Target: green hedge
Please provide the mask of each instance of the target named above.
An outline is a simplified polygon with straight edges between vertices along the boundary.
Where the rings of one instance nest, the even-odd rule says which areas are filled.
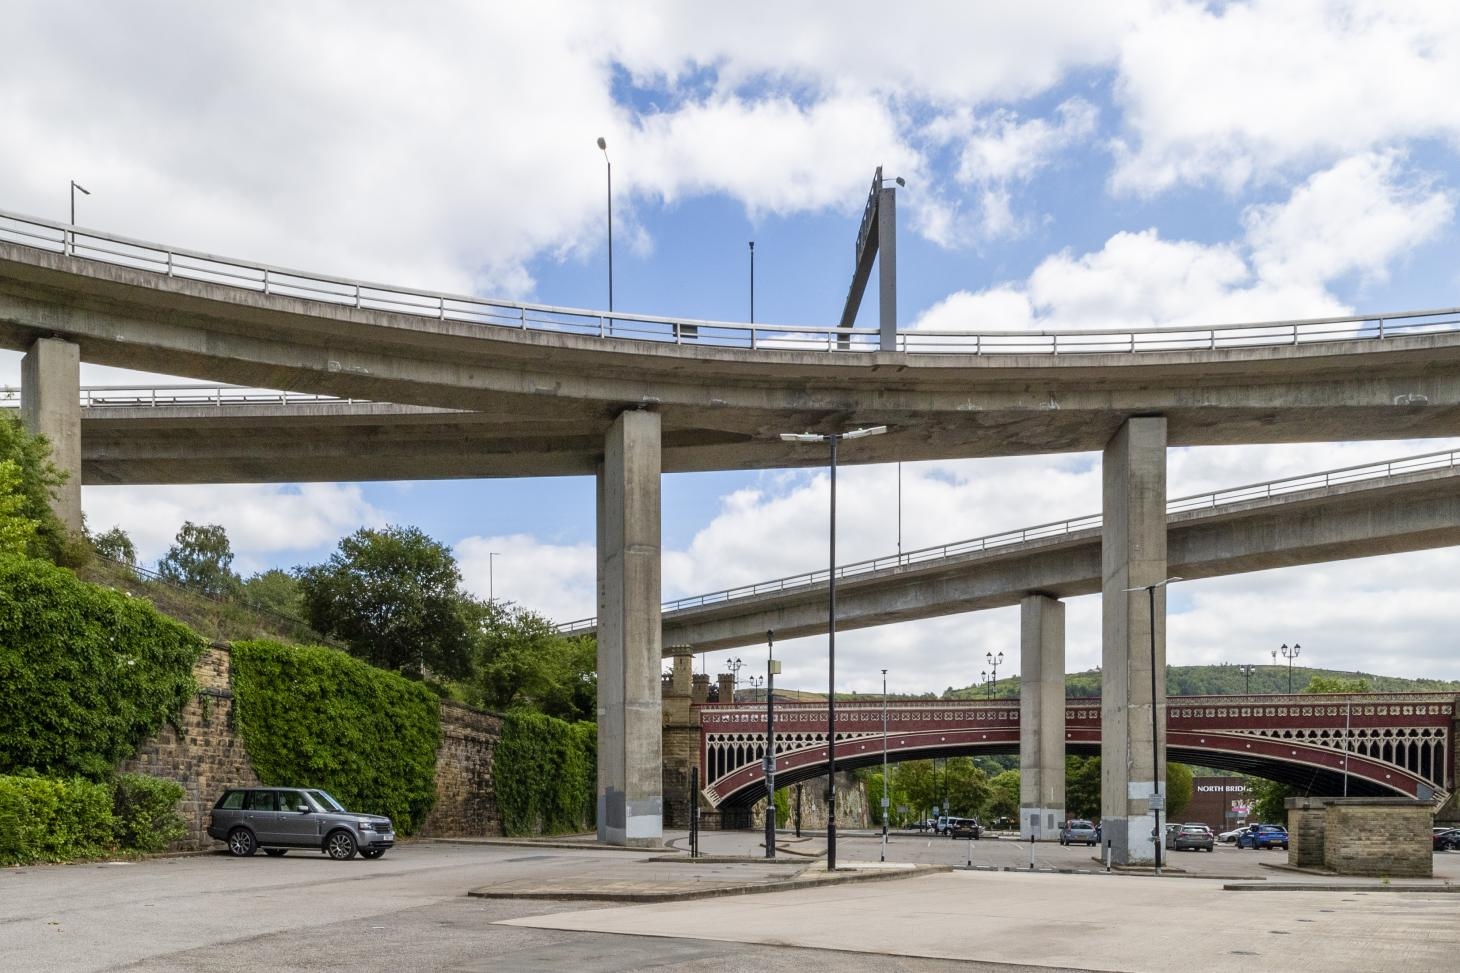
[[[596,799],[596,725],[589,722],[568,723],[539,713],[513,712],[504,717],[501,738],[494,755],[493,774],[495,790],[505,832],[508,836],[578,832],[594,827]]]
[[[234,717],[257,775],[265,785],[318,787],[327,790],[352,810],[389,815],[400,832],[411,833],[419,827],[434,799],[435,760],[440,737],[439,700],[423,685],[358,661],[341,651],[315,646],[291,646],[262,640],[232,643]]]
[[[199,636],[156,611],[150,604],[78,579],[72,572],[41,561],[10,555],[0,558],[0,773],[32,772],[60,778],[80,776],[101,780],[180,711],[196,689],[191,670],[206,648]]]
[[[40,861],[60,861],[103,854],[114,846],[113,794],[109,786],[75,778],[66,780],[37,777],[0,776],[0,864],[22,864]]]
[[[169,844],[186,836],[188,832],[187,822],[177,813],[176,807],[186,794],[184,787],[175,781],[138,774],[122,774],[117,777],[114,786],[113,814],[117,839],[121,846],[145,852],[160,852]]]

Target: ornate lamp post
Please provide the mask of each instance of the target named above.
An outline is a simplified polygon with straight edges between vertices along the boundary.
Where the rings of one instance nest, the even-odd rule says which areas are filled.
[[[990,666],[991,672],[987,695],[990,699],[992,695],[993,684],[997,682],[997,668],[1002,663],[1004,655],[1001,651],[996,654],[992,652],[986,653],[986,660]]]
[[[1287,660],[1288,670],[1288,693],[1292,695],[1293,689],[1293,671],[1292,669],[1293,661],[1300,654],[1301,646],[1297,642],[1290,648],[1285,644],[1281,645],[1280,650],[1273,650],[1274,664],[1279,653]]]
[[[1251,664],[1242,664],[1237,667],[1239,671],[1245,678],[1245,694],[1250,694],[1250,680],[1257,667]]]

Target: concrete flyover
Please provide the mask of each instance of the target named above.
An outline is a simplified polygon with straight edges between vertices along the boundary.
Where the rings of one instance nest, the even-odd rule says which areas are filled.
[[[1102,450],[1131,415],[1164,415],[1170,446],[1430,437],[1460,434],[1460,329],[1455,312],[1158,331],[999,334],[901,332],[901,352],[838,350],[837,329],[767,327],[569,311],[393,289],[231,261],[0,213],[0,346],[27,351],[42,337],[78,344],[82,361],[192,378],[482,414],[442,421],[469,429],[471,451],[498,457],[473,472],[515,476],[595,473],[613,419],[626,408],[659,411],[665,472],[805,466],[825,462],[820,451],[778,441],[784,431],[834,431],[861,423],[890,425],[891,433],[845,450],[844,463]],[[308,415],[277,416],[277,429],[314,435]],[[340,446],[340,450],[370,445],[368,432]]]
[[[1460,545],[1460,451],[1446,451],[1237,487],[1170,501],[1167,516],[1169,572],[1189,580],[1329,561]],[[1093,515],[838,567],[838,630],[847,630],[1019,604],[1031,592],[1061,599],[1100,591],[1102,530],[1100,516]],[[682,645],[697,653],[763,643],[766,630],[775,630],[777,641],[826,633],[827,576],[825,570],[667,602],[661,608],[664,654],[671,658]],[[568,633],[592,632],[593,619],[563,625]]]

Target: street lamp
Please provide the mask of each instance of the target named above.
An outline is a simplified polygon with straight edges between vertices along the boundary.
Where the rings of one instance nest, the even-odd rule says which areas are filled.
[[[734,690],[738,688],[738,673],[745,663],[738,657],[733,659],[727,660],[727,668],[731,673],[733,678],[732,685],[732,703],[734,700]]]
[[[1250,680],[1257,667],[1251,664],[1242,664],[1237,667],[1239,671],[1245,678],[1245,694],[1250,695]]]
[[[881,669],[883,686],[882,727],[883,731],[882,776],[883,787],[882,806],[883,831],[882,840],[882,851],[879,861],[885,861],[886,846],[888,838],[888,819],[890,803],[888,779],[887,752],[888,726],[887,669]]]
[[[748,685],[753,689],[757,689],[765,683],[765,676],[752,675],[747,677]]]
[[[755,317],[755,242],[749,240],[749,323],[754,325]]]
[[[1157,698],[1157,689],[1154,591],[1159,588],[1184,579],[1176,575],[1154,584],[1123,589],[1127,592],[1144,590],[1148,593],[1150,637],[1150,651],[1151,719],[1153,762],[1153,797],[1150,803],[1155,822],[1153,842],[1155,850],[1155,873],[1160,874],[1162,849],[1161,816],[1164,800],[1160,787],[1160,766],[1162,751],[1160,740]]]
[[[598,137],[596,144],[603,153],[606,164],[607,188],[607,229],[608,251],[608,309],[611,314],[614,309],[613,282],[612,206],[612,194],[611,161],[608,156],[605,137]]]
[[[1284,643],[1280,648],[1281,655],[1287,660],[1288,670],[1288,693],[1292,695],[1293,689],[1293,675],[1292,666],[1293,660],[1300,654],[1301,646],[1297,642],[1290,648]],[[1275,665],[1279,650],[1274,650],[1272,653]]]
[[[773,659],[773,630],[767,630],[766,634],[768,655],[766,680],[767,690],[766,706],[767,710],[767,736],[764,772],[766,783],[765,857],[769,859],[775,859],[776,808],[774,803],[776,755],[774,737],[774,675],[780,671],[780,661]]]
[[[986,659],[991,669],[991,676],[988,695],[991,699],[993,684],[997,682],[997,668],[1002,662],[1004,657],[1001,650],[996,657],[993,652],[986,653]]]
[[[68,239],[71,253],[75,253],[75,236],[74,229],[76,221],[76,194],[78,190],[85,195],[91,195],[90,191],[73,180],[70,180],[70,221],[71,229],[68,234]]]
[[[828,762],[826,800],[828,817],[827,834],[827,871],[834,871],[836,867],[835,774],[836,736],[835,656],[836,604],[836,480],[837,446],[840,441],[885,434],[888,428],[883,425],[857,429],[838,434],[784,433],[779,436],[782,441],[797,443],[824,443],[829,445],[829,481],[830,491],[828,607]]]

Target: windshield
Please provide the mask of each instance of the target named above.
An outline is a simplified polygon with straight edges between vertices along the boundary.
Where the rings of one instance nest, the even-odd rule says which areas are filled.
[[[329,794],[321,790],[311,790],[306,792],[309,797],[323,810],[338,812],[345,812],[345,808],[334,798]]]

